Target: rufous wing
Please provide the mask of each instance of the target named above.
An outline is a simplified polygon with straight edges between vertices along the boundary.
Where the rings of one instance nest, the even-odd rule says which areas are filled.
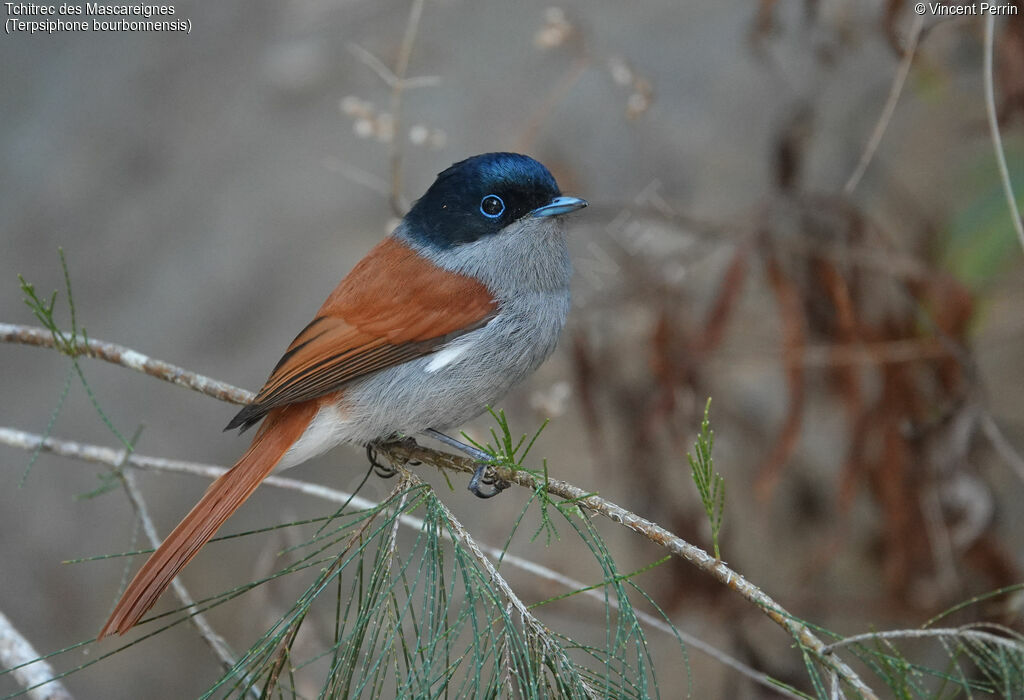
[[[379,243],[352,271],[327,299],[312,322],[295,338],[252,403],[244,408],[227,427],[244,429],[266,417],[250,447],[233,468],[216,481],[135,575],[98,637],[127,632],[148,611],[179,572],[249,496],[302,435],[322,405],[349,380],[430,353],[449,340],[486,324],[497,312],[497,304],[485,286],[478,281],[438,268],[393,236]]]
[[[226,427],[246,429],[257,422],[273,408],[320,397],[338,390],[348,381],[432,352],[450,340],[486,324],[497,312],[497,302],[482,282],[437,267],[394,236],[383,240],[363,258],[327,299],[312,322],[294,339],[251,404],[242,409]]]

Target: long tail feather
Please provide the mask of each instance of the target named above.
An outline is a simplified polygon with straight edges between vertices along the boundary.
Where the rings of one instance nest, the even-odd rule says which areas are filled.
[[[303,433],[319,407],[314,400],[275,409],[268,415],[248,450],[230,470],[213,482],[201,499],[154,552],[131,581],[99,635],[99,639],[114,633],[123,634],[133,627],[154,604],[175,577],[213,536],[234,511],[238,509],[269,474],[291,446]]]

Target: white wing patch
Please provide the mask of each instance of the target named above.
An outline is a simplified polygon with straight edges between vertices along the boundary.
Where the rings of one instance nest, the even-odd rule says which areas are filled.
[[[424,369],[427,373],[434,373],[451,364],[468,351],[475,344],[476,339],[471,336],[476,335],[472,333],[452,341],[440,350],[432,354],[429,362]]]

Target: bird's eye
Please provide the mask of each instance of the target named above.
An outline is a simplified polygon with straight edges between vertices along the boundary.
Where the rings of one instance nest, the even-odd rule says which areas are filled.
[[[482,199],[480,205],[480,212],[489,218],[498,218],[505,210],[505,204],[501,197],[493,194],[489,194]]]

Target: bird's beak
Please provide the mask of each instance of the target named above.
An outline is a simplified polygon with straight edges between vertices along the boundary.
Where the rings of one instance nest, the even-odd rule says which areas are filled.
[[[531,215],[538,218],[543,217],[563,215],[580,209],[588,206],[588,202],[580,198],[565,196],[558,196],[549,203],[532,211]]]

